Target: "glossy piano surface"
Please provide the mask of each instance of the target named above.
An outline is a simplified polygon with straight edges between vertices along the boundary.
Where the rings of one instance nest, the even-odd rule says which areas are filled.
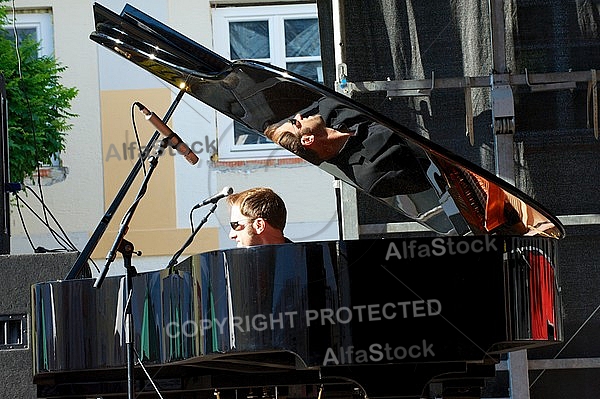
[[[555,279],[555,240],[546,238],[484,236],[342,241],[276,245],[208,252],[187,258],[173,274],[166,270],[141,274],[134,277],[132,307],[136,351],[146,367],[164,374],[194,371],[202,376],[224,370],[251,373],[317,370],[322,374],[339,377],[368,365],[375,367],[456,364],[495,364],[506,351],[552,344],[561,340],[560,305]],[[42,283],[33,286],[34,375],[41,388],[46,375],[65,383],[90,371],[99,381],[107,377],[103,372],[125,368],[123,317],[125,300],[124,277],[108,277],[101,289],[94,289],[92,278]],[[352,378],[362,385],[368,384],[360,374]]]
[[[313,158],[287,147],[291,151],[377,199],[386,206],[440,234],[450,236],[475,234],[536,235],[559,238],[565,234],[561,222],[529,196],[482,168],[465,160],[356,101],[317,83],[271,65],[249,60],[229,61],[127,4],[119,15],[95,3],[96,30],[89,36],[93,40],[152,74],[237,121],[262,136],[266,128],[301,114],[305,116],[320,114],[329,126],[355,126],[357,133],[338,156],[325,160]]]

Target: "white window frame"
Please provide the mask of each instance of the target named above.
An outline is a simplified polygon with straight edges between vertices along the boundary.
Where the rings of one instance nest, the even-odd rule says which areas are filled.
[[[17,11],[15,14],[16,19],[14,26],[18,29],[35,29],[37,35],[37,39],[40,43],[40,52],[39,56],[52,56],[54,53],[54,41],[52,15],[49,11],[45,11],[22,12]],[[8,19],[8,23],[5,27],[5,29],[13,31],[13,14],[9,10],[7,15]]]
[[[212,9],[213,34],[213,41],[214,51],[227,59],[231,59],[230,52],[229,22],[246,21],[269,21],[269,34],[270,58],[256,59],[285,69],[286,65],[284,25],[283,20],[307,18],[317,18],[317,4],[301,4],[297,5],[242,7],[216,8]],[[291,158],[296,156],[274,143],[236,145],[233,141],[233,119],[217,112],[216,125],[218,143],[219,159],[226,160],[281,158]],[[321,57],[293,57],[293,61],[320,61]]]

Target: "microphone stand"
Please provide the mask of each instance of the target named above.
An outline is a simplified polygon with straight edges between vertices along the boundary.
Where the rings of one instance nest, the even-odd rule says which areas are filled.
[[[131,303],[133,294],[133,277],[138,274],[131,262],[131,258],[134,251],[134,247],[132,243],[123,239],[129,228],[129,224],[137,207],[147,190],[148,183],[152,175],[158,164],[158,160],[167,144],[167,140],[163,139],[153,155],[148,158],[150,166],[139,189],[135,199],[123,218],[116,238],[106,257],[106,263],[101,273],[96,280],[93,287],[99,289],[108,272],[110,264],[114,261],[117,252],[121,252],[123,256],[126,273],[125,282],[125,287],[127,295],[127,299],[124,311],[125,338],[127,365],[127,383],[128,399],[134,399],[134,384],[135,380],[134,371],[135,362],[134,355],[135,350],[133,340],[134,332],[132,316],[132,307]],[[135,254],[142,255],[139,251]]]
[[[177,260],[182,253],[193,241],[197,233],[201,228],[207,221],[210,215],[214,213],[217,207],[217,203],[215,202],[209,211],[201,221],[197,227],[193,229],[191,234],[183,245],[173,256],[169,262],[167,268],[169,270],[169,274],[173,273],[174,266],[178,263]]]
[[[133,339],[134,333],[132,314],[133,277],[138,273],[135,268],[131,263],[131,259],[133,251],[133,244],[123,238],[119,246],[119,250],[123,256],[126,273],[125,284],[125,289],[127,293],[127,299],[124,314],[126,354],[127,372],[127,399],[133,399],[135,396],[135,391],[134,384],[135,380],[134,373],[135,360],[134,355],[135,348]]]
[[[122,221],[116,238],[106,257],[107,261],[101,273],[97,278],[94,284],[94,288],[99,288],[107,274],[110,265],[115,259],[117,250],[120,248],[121,242],[129,228],[129,224],[139,203],[146,192],[148,183],[158,163],[159,156],[162,154],[166,145],[166,139],[162,139],[156,151],[149,159],[149,164],[150,166],[143,180],[135,200],[125,214]]]
[[[134,181],[142,166],[160,135],[159,131],[155,131],[133,168],[102,218],[88,241],[65,278],[67,280],[77,278],[82,276],[87,277],[83,272],[84,268],[97,245],[107,228],[109,224]],[[176,107],[185,93],[185,90],[180,90],[176,98],[169,108],[163,119],[165,123],[169,120]]]

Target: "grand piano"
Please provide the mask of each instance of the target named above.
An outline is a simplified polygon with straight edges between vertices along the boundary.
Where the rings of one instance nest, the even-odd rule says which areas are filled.
[[[86,271],[86,262],[102,228],[96,232],[65,279],[32,285],[33,378],[40,398],[114,398],[137,397],[190,398],[325,398],[452,398],[480,397],[485,381],[495,376],[495,367],[509,352],[561,343],[562,332],[556,243],[565,235],[564,228],[542,205],[497,177],[368,108],[328,88],[277,67],[249,60],[229,61],[128,4],[119,15],[98,4],[93,5],[96,27],[91,39],[257,133],[298,113],[317,113],[327,109],[354,118],[374,133],[364,140],[378,140],[381,148],[366,163],[350,155],[345,164],[325,160],[313,163],[403,216],[428,228],[432,235],[297,243],[220,250],[197,254],[159,271],[104,278],[100,287]],[[365,163],[378,164],[374,179],[359,169]]]

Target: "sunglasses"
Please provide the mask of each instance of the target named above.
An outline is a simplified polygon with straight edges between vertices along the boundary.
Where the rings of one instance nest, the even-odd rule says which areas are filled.
[[[291,125],[297,128],[297,129],[301,129],[302,126],[300,122],[296,119],[292,118],[293,119],[288,119],[288,122],[292,124]]]
[[[242,220],[229,222],[231,227],[234,231],[238,231],[244,228],[247,225],[241,224],[241,222],[246,221],[252,221],[255,219],[244,219]]]

